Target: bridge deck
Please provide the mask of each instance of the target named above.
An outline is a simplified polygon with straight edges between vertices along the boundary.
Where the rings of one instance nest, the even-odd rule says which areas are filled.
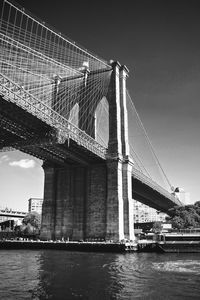
[[[13,82],[4,75],[0,74],[0,94],[5,101],[14,103],[16,106],[20,107],[30,115],[34,116],[39,119],[45,124],[51,126],[51,128],[56,130],[58,135],[59,135],[59,139],[66,140],[70,139],[92,152],[96,155],[103,159],[105,159],[106,148],[104,147],[83,131],[71,123],[66,119],[56,112],[51,108],[47,106],[32,95],[30,94],[17,84]]]
[[[132,179],[133,191],[132,195],[133,199],[137,200],[158,210],[165,211],[163,212],[168,212],[168,208],[169,209],[175,206],[182,206],[182,204],[180,200],[169,192],[160,186],[155,182],[136,169],[134,168],[133,167]]]
[[[43,160],[49,160],[59,164],[63,164],[66,162],[76,163],[76,162],[84,164],[91,163],[93,160],[98,161],[102,161],[102,158],[90,151],[80,143],[75,141],[69,136],[65,139],[58,129],[52,127],[35,116],[12,103],[7,101],[0,96],[0,115],[1,119],[0,124],[0,148],[5,150],[10,147],[32,155]]]

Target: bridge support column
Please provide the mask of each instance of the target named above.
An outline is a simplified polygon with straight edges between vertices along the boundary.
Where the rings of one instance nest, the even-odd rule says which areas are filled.
[[[106,207],[107,185],[107,173],[106,162],[84,166],[66,165],[62,167],[44,164],[45,179],[43,208],[42,215],[42,222],[40,238],[44,240],[57,239],[61,240],[63,238],[66,240],[101,239],[105,239],[106,233]]]
[[[54,167],[51,166],[47,167],[48,166],[44,167],[45,176],[44,189],[44,198],[42,212],[42,222],[41,233],[40,238],[46,240],[50,240],[55,238],[54,230],[55,224],[55,212],[56,208],[55,193],[55,183],[56,171]]]
[[[119,241],[124,239],[124,218],[123,209],[122,184],[122,161],[118,159],[109,159],[107,162],[107,193],[106,216],[106,239],[108,240]]]
[[[109,110],[109,140],[107,156],[107,166],[108,174],[107,183],[108,181],[107,189],[108,193],[107,200],[107,238],[116,240],[120,240],[125,238],[129,240],[134,240],[133,202],[132,197],[132,163],[129,158],[128,127],[127,107],[126,100],[126,79],[128,75],[128,70],[125,66],[121,66],[117,61],[113,65],[113,71],[111,79],[111,82],[108,94]]]
[[[122,155],[121,132],[121,118],[120,95],[120,87],[119,74],[121,65],[117,61],[112,64],[113,70],[111,77],[110,86],[108,92],[107,98],[109,105],[109,138],[107,156],[107,195],[106,218],[106,239],[118,241],[124,239],[124,220],[123,207],[122,184],[122,167],[123,159]]]
[[[122,144],[123,166],[123,191],[124,213],[124,230],[125,238],[129,240],[135,240],[134,229],[133,201],[132,196],[132,169],[133,163],[129,156],[130,152],[128,138],[128,122],[127,103],[127,99],[126,95],[127,93],[126,84],[126,80],[128,76],[128,70],[126,66],[121,66],[120,71],[120,94],[121,116],[121,138]]]
[[[97,164],[93,164],[88,167],[87,186],[88,190],[87,191],[87,198],[85,215],[86,219],[86,227],[85,238],[90,240],[91,239],[105,239],[106,231],[106,208],[107,186],[107,172],[106,165],[104,162]]]
[[[124,161],[123,166],[123,193],[124,213],[124,231],[125,239],[132,240],[136,239],[135,238],[134,231],[134,219],[133,208],[132,189],[132,162],[128,159]]]
[[[64,167],[52,166],[44,165],[45,179],[44,194],[44,198],[42,216],[41,239],[47,240],[50,239],[62,239],[79,240],[84,238],[85,226],[85,211],[87,187],[86,180],[86,169],[83,167],[69,165]]]

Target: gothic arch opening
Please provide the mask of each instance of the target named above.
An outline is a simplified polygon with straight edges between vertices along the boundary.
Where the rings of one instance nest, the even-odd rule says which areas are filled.
[[[99,103],[96,109],[95,114],[96,122],[96,126],[95,139],[101,144],[107,148],[108,147],[109,133],[109,105],[107,100],[105,96],[104,96]]]
[[[78,127],[79,125],[79,105],[80,104],[76,103],[71,110],[69,116],[68,120],[73,124]]]

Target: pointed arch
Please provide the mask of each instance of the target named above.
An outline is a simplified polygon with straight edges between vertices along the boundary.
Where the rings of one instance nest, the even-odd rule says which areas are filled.
[[[107,98],[104,96],[98,104],[95,111],[95,138],[99,143],[103,145],[107,148],[108,147],[109,133],[109,106]]]
[[[79,125],[79,105],[77,102],[72,108],[70,111],[68,120],[73,124],[78,127]]]

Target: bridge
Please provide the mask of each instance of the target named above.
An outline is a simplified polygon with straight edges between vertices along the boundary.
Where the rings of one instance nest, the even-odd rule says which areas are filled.
[[[3,0],[0,8],[1,14],[0,29],[0,151],[18,150],[32,155],[43,160],[43,166],[45,177],[41,235],[42,239],[70,238],[74,240],[89,238],[101,238],[111,240],[134,239],[133,220],[133,198],[166,213],[170,207],[182,204],[173,194],[154,180],[140,158],[140,154],[135,151],[135,140],[131,141],[130,134],[135,129],[130,126],[132,121],[136,120],[143,132],[157,165],[162,172],[165,179],[169,182],[154,152],[150,141],[138,115],[126,86],[126,82],[129,71],[125,66],[116,61],[106,61],[68,39],[62,34],[41,21],[34,17],[24,9],[9,1]]]
[[[4,217],[17,218],[24,218],[27,214],[27,212],[14,211],[10,209],[6,209],[8,208],[4,209],[0,209],[0,217]]]

